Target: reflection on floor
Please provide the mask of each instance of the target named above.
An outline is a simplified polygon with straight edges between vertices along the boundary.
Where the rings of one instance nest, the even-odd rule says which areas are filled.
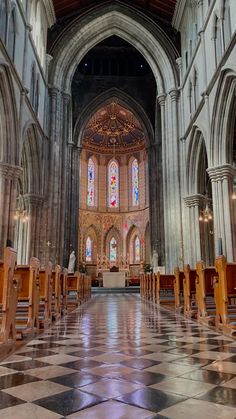
[[[88,305],[79,309],[31,342],[0,364],[0,419],[51,419],[55,418],[110,419],[142,419],[146,418],[205,419],[236,419],[236,342],[209,329],[164,310],[160,311],[153,306],[142,302],[137,294],[110,294],[95,296]]]

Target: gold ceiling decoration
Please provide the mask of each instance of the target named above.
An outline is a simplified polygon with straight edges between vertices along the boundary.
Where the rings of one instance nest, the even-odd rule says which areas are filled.
[[[133,150],[138,150],[145,145],[145,138],[143,130],[139,122],[132,112],[125,108],[113,100],[111,103],[98,110],[89,121],[84,131],[83,140],[83,146],[87,148],[102,152],[100,151],[110,152],[115,146],[117,151],[121,152]]]

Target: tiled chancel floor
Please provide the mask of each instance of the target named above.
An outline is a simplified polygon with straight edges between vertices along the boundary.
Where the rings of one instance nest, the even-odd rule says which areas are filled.
[[[205,419],[236,419],[236,342],[209,329],[172,313],[142,302],[137,294],[109,294],[95,296],[88,305],[79,309],[30,342],[0,364],[0,419],[52,419],[56,418],[109,419],[157,418],[194,419],[201,417]]]

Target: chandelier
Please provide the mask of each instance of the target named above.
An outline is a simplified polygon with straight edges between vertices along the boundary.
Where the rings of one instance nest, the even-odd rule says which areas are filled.
[[[29,219],[29,217],[27,212],[25,209],[24,199],[22,195],[20,193],[19,196],[17,198],[17,207],[14,214],[14,220],[17,221],[21,221],[24,223],[26,223]]]
[[[21,210],[17,209],[15,212],[14,219],[17,221],[21,220],[23,223],[27,222],[29,218],[27,214],[27,211],[25,210]]]
[[[232,200],[236,200],[236,176],[234,176],[233,183],[233,187]]]
[[[213,220],[213,215],[212,211],[209,207],[208,202],[209,199],[207,195],[205,197],[205,205],[204,209],[200,211],[199,221],[203,221],[203,222],[207,223]]]

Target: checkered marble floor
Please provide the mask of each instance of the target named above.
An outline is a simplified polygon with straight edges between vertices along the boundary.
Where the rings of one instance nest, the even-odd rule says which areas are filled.
[[[42,333],[0,364],[0,419],[55,419],[59,418],[88,419],[133,419],[156,418],[195,419],[236,419],[236,342],[206,327],[201,326],[180,316],[141,301],[138,294],[107,294],[94,296],[91,301]]]

